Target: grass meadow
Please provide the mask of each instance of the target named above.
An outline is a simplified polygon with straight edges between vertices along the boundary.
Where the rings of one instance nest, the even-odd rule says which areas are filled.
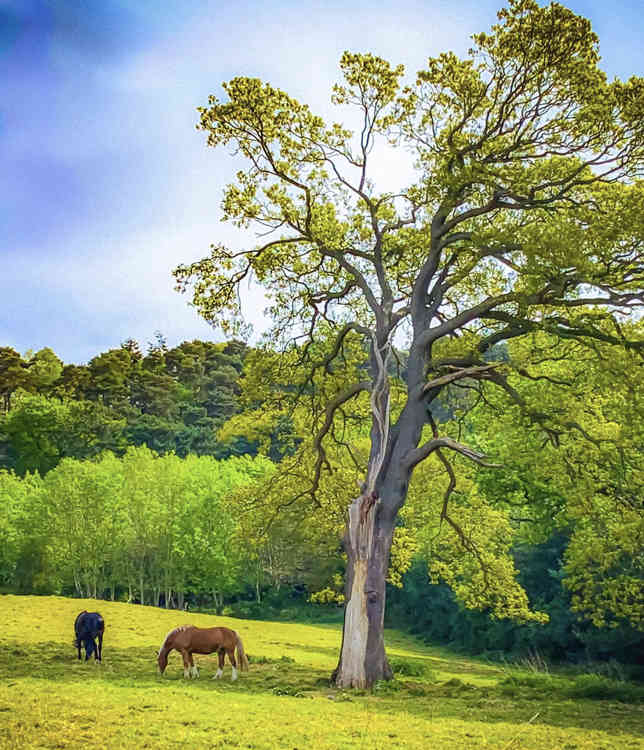
[[[498,750],[627,750],[644,747],[644,687],[591,674],[546,673],[488,664],[424,645],[395,631],[387,631],[387,648],[397,676],[393,682],[379,683],[369,692],[343,692],[330,688],[328,678],[336,663],[341,634],[338,625],[311,625],[241,620],[102,601],[0,595],[0,748],[162,748],[284,748],[290,750],[433,748],[444,750],[487,748]],[[194,656],[201,673],[198,680],[184,681],[180,655],[173,652],[164,678],[157,675],[155,653],[168,630],[187,621],[200,626],[225,625],[239,631],[252,666],[233,684],[228,663],[222,680],[213,681],[217,657]],[[78,662],[72,642],[74,617],[82,609],[101,611],[106,622],[103,664]]]

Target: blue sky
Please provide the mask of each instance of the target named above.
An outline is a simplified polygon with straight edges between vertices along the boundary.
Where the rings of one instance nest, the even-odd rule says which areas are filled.
[[[472,33],[489,29],[501,0],[375,0],[354,2],[183,0],[0,0],[0,346],[12,346],[22,353],[49,345],[66,362],[83,362],[132,336],[145,347],[159,329],[172,346],[187,338],[222,339],[187,305],[187,298],[174,292],[171,271],[177,264],[206,256],[211,241],[240,246],[254,239],[219,221],[221,189],[233,177],[236,164],[225,152],[205,148],[203,133],[195,131],[196,107],[205,104],[209,93],[221,94],[220,83],[237,75],[257,76],[285,90],[322,113],[329,111],[329,94],[342,50],[370,51],[416,72],[429,56],[450,49],[464,54]],[[567,5],[590,19],[601,40],[602,66],[610,76],[644,75],[642,1],[575,0]],[[250,317],[261,327],[261,298],[251,288],[246,300]]]

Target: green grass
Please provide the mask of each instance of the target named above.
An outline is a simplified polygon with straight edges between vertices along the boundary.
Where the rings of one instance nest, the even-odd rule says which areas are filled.
[[[553,675],[495,666],[456,656],[443,649],[429,648],[395,631],[387,632],[387,646],[396,675],[395,681],[377,684],[372,692],[341,692],[329,687],[328,677],[336,663],[341,634],[338,625],[310,625],[232,619],[116,603],[72,600],[56,597],[22,597],[0,596],[0,749],[9,748],[188,748],[282,748],[294,750],[439,748],[445,750],[484,748],[499,750],[625,750],[644,747],[644,710],[641,687],[595,675]],[[180,656],[174,651],[163,679],[156,672],[155,652],[168,630],[187,621],[202,626],[218,623],[239,631],[252,664],[249,671],[232,684],[228,664],[223,680],[212,681],[217,659],[195,656],[201,672],[200,680],[184,681]],[[100,610],[106,621],[104,664],[78,662],[72,645],[74,617],[82,608]]]

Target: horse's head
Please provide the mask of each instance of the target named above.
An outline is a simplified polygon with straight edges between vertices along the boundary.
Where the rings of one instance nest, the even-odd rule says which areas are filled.
[[[156,651],[159,673],[163,674],[167,665],[168,659],[168,653],[163,649],[157,652]]]

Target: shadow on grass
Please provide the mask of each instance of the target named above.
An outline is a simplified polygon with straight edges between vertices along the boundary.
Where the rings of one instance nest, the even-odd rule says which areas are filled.
[[[0,679],[16,681],[22,678],[42,679],[54,684],[86,682],[96,683],[107,682],[116,686],[170,688],[184,687],[187,692],[222,694],[233,692],[262,696],[270,695],[318,700],[362,703],[381,713],[392,714],[392,721],[404,721],[404,714],[427,718],[464,719],[488,724],[500,722],[523,723],[539,712],[538,723],[558,727],[644,735],[644,689],[624,683],[612,685],[606,680],[551,678],[547,675],[522,677],[510,674],[496,685],[480,687],[456,678],[438,682],[431,671],[432,659],[407,660],[429,667],[423,678],[399,674],[394,681],[377,683],[372,691],[339,691],[330,687],[329,670],[298,663],[289,657],[277,658],[250,655],[250,670],[233,683],[230,665],[226,664],[222,680],[212,680],[218,666],[216,656],[195,656],[200,673],[198,680],[184,680],[181,657],[173,651],[165,676],[158,675],[154,648],[105,648],[103,664],[78,661],[75,647],[54,642],[44,642],[35,646],[5,642],[0,650]]]
[[[339,646],[321,646],[309,645],[298,643],[294,643],[283,641],[267,641],[265,645],[279,646],[289,650],[332,657],[332,659],[337,660],[339,650]]]

